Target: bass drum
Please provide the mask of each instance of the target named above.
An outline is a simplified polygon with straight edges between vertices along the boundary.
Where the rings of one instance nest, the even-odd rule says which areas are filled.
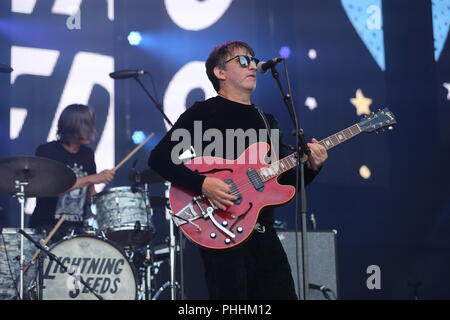
[[[76,236],[72,238],[60,241],[51,247],[50,252],[57,256],[66,268],[75,273],[70,275],[62,270],[60,266],[46,258],[44,262],[43,274],[44,286],[42,293],[43,300],[97,300],[97,297],[86,288],[78,279],[82,279],[99,295],[105,300],[135,300],[137,297],[137,280],[135,268],[129,261],[123,251],[111,242],[92,236]]]

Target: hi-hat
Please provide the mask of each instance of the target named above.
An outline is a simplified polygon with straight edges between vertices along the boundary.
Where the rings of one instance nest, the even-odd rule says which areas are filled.
[[[15,156],[0,159],[0,194],[9,195],[14,195],[19,191],[16,187],[16,181],[29,183],[25,187],[25,197],[41,197],[56,196],[69,189],[76,183],[76,177],[73,171],[60,162],[46,158],[29,156]]]

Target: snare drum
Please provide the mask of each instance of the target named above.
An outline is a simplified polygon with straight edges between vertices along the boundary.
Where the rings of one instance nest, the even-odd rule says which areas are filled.
[[[139,188],[137,192],[132,192],[130,187],[117,187],[104,191],[93,197],[93,202],[92,211],[95,215],[99,230],[104,232],[109,239],[123,246],[136,246],[148,244],[154,233],[154,229],[152,221],[152,210],[148,201],[145,191]]]
[[[3,228],[0,237],[0,300],[5,300],[18,299],[18,293],[20,274],[20,242],[21,235],[16,228]],[[24,299],[32,298],[32,288],[37,275],[37,264],[32,264],[24,274]],[[37,249],[30,241],[24,238],[24,266],[27,266]],[[34,229],[29,229],[27,228],[23,230],[36,241],[40,241],[43,237],[42,235],[37,233]],[[15,287],[15,282],[17,286],[17,290]]]
[[[44,300],[95,300],[98,298],[88,290],[78,279],[80,277],[105,300],[133,300],[137,298],[137,280],[135,268],[129,261],[123,251],[111,242],[92,236],[76,236],[72,238],[60,241],[51,247],[50,252],[56,255],[68,270],[74,272],[72,276],[65,272],[54,262],[46,258],[44,262],[44,286],[42,293]]]

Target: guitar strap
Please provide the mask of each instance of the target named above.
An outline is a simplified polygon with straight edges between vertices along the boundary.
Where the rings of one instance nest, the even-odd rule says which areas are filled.
[[[270,151],[271,157],[274,161],[271,161],[272,165],[275,161],[276,163],[278,160],[275,150],[272,139],[270,128],[268,121],[266,117],[262,111],[256,106],[255,107],[259,114],[261,118],[262,118],[266,128],[270,142],[270,147],[271,147]]]

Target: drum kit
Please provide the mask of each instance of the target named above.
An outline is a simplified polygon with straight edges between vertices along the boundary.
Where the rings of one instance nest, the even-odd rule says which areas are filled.
[[[151,243],[155,233],[155,229],[152,222],[153,208],[159,205],[170,211],[167,198],[149,195],[148,184],[167,182],[153,171],[148,169],[139,174],[139,183],[134,183],[133,187],[114,187],[99,193],[92,198],[91,210],[94,215],[93,223],[79,234],[73,232],[47,246],[54,234],[65,220],[63,215],[48,235],[40,234],[34,229],[25,228],[24,221],[25,199],[29,197],[42,197],[57,196],[70,188],[77,181],[74,173],[63,164],[46,158],[19,156],[0,159],[0,194],[16,197],[20,205],[21,222],[20,229],[10,228],[3,228],[0,237],[0,299],[84,300],[99,299],[109,300],[113,299],[126,300],[130,299],[149,300],[157,300],[166,288],[171,288],[171,298],[176,299],[179,285],[175,280],[175,257],[177,251],[181,251],[176,239],[171,221],[171,225],[168,244],[157,247]],[[155,285],[155,279],[162,263],[169,260],[171,279],[158,289]]]

